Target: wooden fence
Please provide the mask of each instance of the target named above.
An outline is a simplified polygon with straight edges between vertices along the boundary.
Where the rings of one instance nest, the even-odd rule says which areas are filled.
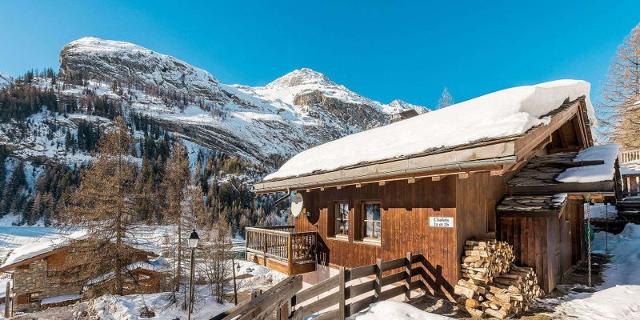
[[[415,254],[407,253],[406,257],[388,261],[377,260],[376,264],[362,266],[350,269],[340,268],[338,274],[311,287],[299,291],[302,284],[302,279],[300,275],[289,277],[253,300],[232,309],[213,318],[212,320],[233,319],[264,319],[275,314],[277,319],[303,319],[312,315],[318,313],[314,320],[330,319],[344,319],[366,308],[372,303],[400,296],[407,300],[411,299],[411,291],[418,288],[426,289],[433,284],[431,279],[426,272],[430,267],[421,254]]]

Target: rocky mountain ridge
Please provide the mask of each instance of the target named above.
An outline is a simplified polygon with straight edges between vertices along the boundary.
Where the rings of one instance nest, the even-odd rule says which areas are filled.
[[[333,81],[323,74],[307,68],[295,70],[261,87],[223,84],[206,71],[175,58],[131,43],[87,37],[71,42],[63,47],[60,54],[60,68],[58,80],[39,78],[34,81],[35,85],[44,90],[53,90],[67,101],[74,98],[81,101],[89,96],[99,96],[121,104],[122,112],[128,119],[133,115],[148,118],[163,129],[200,147],[238,156],[251,163],[263,165],[267,171],[273,170],[284,160],[309,147],[353,133],[389,123],[392,115],[407,109],[414,109],[422,113],[429,109],[395,100],[389,104],[384,104],[362,96]],[[23,154],[51,154],[51,142],[46,139],[26,139],[40,141],[40,147],[22,145]],[[95,115],[81,107],[72,117],[98,121]],[[48,121],[49,114],[40,116],[31,122]],[[13,143],[20,149],[21,141],[3,141],[7,144]],[[65,154],[60,149],[55,155]]]

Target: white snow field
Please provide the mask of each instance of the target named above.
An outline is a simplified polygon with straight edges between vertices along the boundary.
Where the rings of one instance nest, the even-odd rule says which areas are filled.
[[[452,318],[423,311],[417,308],[405,303],[393,301],[381,301],[383,302],[378,302],[371,305],[366,309],[352,316],[351,319],[356,320],[432,320],[439,320],[452,319]]]
[[[613,258],[604,273],[604,283],[598,287],[596,293],[571,293],[567,296],[557,299],[544,299],[543,303],[555,305],[555,311],[552,316],[562,319],[583,319],[604,320],[613,319],[617,320],[630,319],[640,319],[640,260],[640,225],[627,224],[622,232],[617,235],[600,232],[596,233],[593,244],[594,252],[599,252],[611,254]]]
[[[575,99],[585,95],[590,120],[595,123],[595,114],[589,98],[590,83],[579,80],[558,80],[535,85],[510,88],[485,95],[402,121],[347,136],[301,152],[285,163],[278,171],[267,176],[264,180],[269,180],[304,175],[319,171],[329,171],[357,164],[405,157],[440,148],[457,146],[477,141],[519,135],[536,126],[548,123],[550,117],[546,115],[561,106],[566,99]]]

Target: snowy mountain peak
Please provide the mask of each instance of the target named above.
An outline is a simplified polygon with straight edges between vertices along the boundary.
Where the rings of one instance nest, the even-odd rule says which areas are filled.
[[[203,96],[213,101],[224,100],[217,80],[206,71],[191,65],[174,57],[162,54],[132,43],[102,39],[94,37],[85,37],[71,42],[64,46],[60,54],[60,71],[62,75],[69,79],[96,80],[110,83],[116,81],[122,84],[127,84],[151,86],[167,92],[175,92],[186,95],[196,95]]]
[[[267,85],[266,84],[266,88],[280,88],[293,87],[303,85],[313,85],[332,86],[337,85],[323,74],[314,70],[307,68],[301,68],[288,73],[285,75],[278,78]]]
[[[418,112],[418,114],[423,114],[421,113],[430,112],[428,108],[424,106],[412,104],[402,100],[398,99],[394,99],[387,105],[398,112],[405,110],[412,109]]]

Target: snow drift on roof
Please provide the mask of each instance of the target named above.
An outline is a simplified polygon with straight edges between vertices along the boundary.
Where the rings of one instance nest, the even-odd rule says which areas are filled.
[[[544,116],[561,106],[567,98],[573,100],[585,95],[589,116],[594,124],[595,118],[589,97],[590,83],[579,80],[558,80],[535,85],[510,88],[485,95],[441,109],[385,126],[354,134],[307,150],[298,154],[285,163],[278,171],[267,176],[265,180],[278,179],[309,174],[318,171],[329,171],[358,164],[409,156],[444,147],[452,147],[486,139],[494,139],[522,134],[533,127],[547,123],[550,118]]]
[[[584,166],[569,168],[559,174],[556,180],[560,182],[567,183],[575,182],[578,183],[589,183],[605,181],[609,181],[613,179],[615,172],[615,161],[618,155],[619,150],[619,146],[615,144],[594,146],[583,150],[579,152],[574,161],[580,161],[603,160],[605,164]]]
[[[49,252],[66,245],[73,241],[83,239],[87,234],[85,230],[79,230],[81,231],[76,231],[69,234],[61,234],[60,236],[53,238],[46,238],[36,242],[28,243],[19,247],[15,248],[5,261],[0,268],[22,261]]]

